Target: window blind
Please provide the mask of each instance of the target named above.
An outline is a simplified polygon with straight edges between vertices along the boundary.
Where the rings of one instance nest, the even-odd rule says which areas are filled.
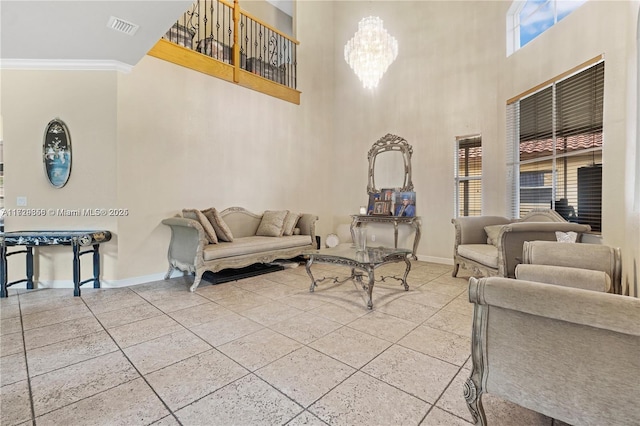
[[[513,217],[521,216],[534,208],[553,208],[568,220],[591,225],[592,231],[601,232],[603,116],[604,80],[604,62],[600,62],[588,68],[550,82],[545,86],[507,105],[507,182],[509,186],[509,200],[510,212]]]
[[[456,167],[455,186],[455,217],[466,216],[480,216],[482,213],[482,150],[481,135],[457,138],[456,143],[456,156],[455,161]]]

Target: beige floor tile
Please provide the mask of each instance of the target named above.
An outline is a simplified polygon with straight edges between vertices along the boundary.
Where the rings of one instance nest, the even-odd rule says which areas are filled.
[[[364,367],[362,371],[412,395],[433,404],[438,398],[457,373],[458,367],[416,351],[394,345],[388,349]]]
[[[212,349],[156,371],[146,376],[147,380],[162,399],[173,412],[209,394],[246,375],[250,372],[216,350]]]
[[[91,317],[92,315],[91,311],[83,304],[76,304],[74,305],[40,312],[22,316],[23,322],[23,327],[25,331],[35,328],[73,320],[80,320],[87,317]]]
[[[28,382],[25,380],[8,385],[0,387],[0,424],[5,425],[17,425],[32,419],[32,415],[29,394]]]
[[[2,357],[18,353],[24,353],[24,346],[23,337],[22,333],[17,333],[5,334],[0,337],[0,356]]]
[[[256,322],[266,326],[281,322],[287,320],[303,312],[288,305],[275,301],[271,301],[267,303],[254,308],[243,311],[242,315]]]
[[[0,298],[0,310],[4,309],[6,307],[14,305],[19,305],[19,297],[17,294],[17,289],[13,289],[9,288],[9,296],[5,298]],[[20,290],[23,291],[27,291],[25,290]]]
[[[205,285],[201,284],[196,291],[196,293],[208,299],[213,301],[217,301],[221,299],[230,298],[237,298],[249,294],[249,292],[240,288],[236,286],[231,282],[219,284],[211,285]]]
[[[290,286],[283,284],[277,284],[273,283],[275,284],[267,288],[257,288],[252,290],[256,293],[275,300],[281,299],[287,297],[300,293],[304,291],[304,289]]]
[[[185,327],[190,328],[213,321],[214,319],[233,314],[233,312],[214,302],[207,301],[207,303],[205,303],[172,312],[169,315],[174,319]]]
[[[470,356],[470,349],[471,345],[470,338],[457,335],[423,325],[411,332],[397,343],[400,345],[409,348],[459,366],[463,365]]]
[[[390,346],[390,342],[347,327],[343,327],[311,343],[309,346],[355,368],[360,368],[377,356]]]
[[[375,306],[375,311],[394,316],[411,322],[415,324],[420,324],[422,323],[436,313],[438,309],[428,306],[408,301],[402,298],[397,298],[382,306],[378,305]]]
[[[31,290],[24,289],[20,290],[19,297],[20,303],[32,303],[38,300],[49,299],[74,297],[73,294],[73,289],[67,288],[39,288]]]
[[[449,296],[457,297],[464,293],[468,292],[468,284],[462,280],[455,278],[444,279],[441,277],[439,277],[434,280],[427,283],[421,287],[421,291],[426,291],[438,293]],[[459,280],[457,281],[451,281],[449,280]]]
[[[344,326],[339,323],[310,313],[305,312],[270,326],[271,329],[304,344],[308,344],[317,339],[339,328]]]
[[[429,291],[424,288],[427,286],[423,286],[415,291],[410,292],[405,296],[405,300],[415,303],[421,304],[435,308],[439,309],[442,308],[453,300],[456,296],[449,295],[445,295],[440,293]]]
[[[303,347],[256,371],[255,374],[304,407],[308,406],[355,372],[356,370],[317,351],[307,347]]]
[[[369,312],[364,303],[355,305],[351,304],[343,304],[339,305],[335,303],[337,301],[332,299],[331,303],[325,303],[318,307],[310,310],[308,312],[346,325],[361,317]],[[312,295],[323,301],[327,301],[316,293]]]
[[[289,422],[288,421],[287,426],[326,426],[327,424],[311,413],[307,411],[304,411]]]
[[[165,315],[161,311],[141,298],[142,302],[131,306],[127,306],[120,309],[111,310],[95,314],[96,317],[105,328],[110,329],[120,326],[161,315]],[[117,301],[113,301],[113,303],[117,303]]]
[[[139,371],[143,375],[154,371],[211,349],[211,346],[194,334],[186,330],[182,330],[175,333],[162,336],[152,340],[128,347],[123,350],[126,355]]]
[[[21,313],[20,307],[21,306],[17,303],[13,304],[4,304],[0,305],[0,319],[6,319],[15,317],[19,317]]]
[[[148,385],[141,379],[136,379],[105,391],[37,418],[36,421],[39,426],[56,425],[85,425],[89,424],[96,425],[136,425],[149,424],[170,414]]]
[[[116,345],[106,332],[100,332],[78,337],[28,351],[27,356],[27,360],[29,368],[29,375],[32,377],[42,374],[115,351],[118,349]]]
[[[94,293],[89,296],[85,296],[85,292],[82,293],[82,297],[95,315],[107,313],[133,307],[147,303],[144,299],[134,292],[128,289],[94,289],[100,293]]]
[[[301,407],[257,377],[251,374],[228,385],[223,388],[176,412],[177,417],[183,425],[197,425],[202,424],[202,419],[207,419],[207,424],[224,426],[231,425],[250,425],[260,426],[283,425],[303,411]]]
[[[138,373],[120,351],[117,351],[40,375],[31,379],[31,385],[35,415],[39,416],[112,388],[139,377]]]
[[[24,339],[27,350],[29,350],[81,336],[98,332],[104,329],[93,316],[89,316],[81,318],[28,330],[24,331]]]
[[[108,328],[109,332],[113,338],[121,348],[125,348],[134,345],[162,336],[176,332],[185,329],[177,322],[166,315],[161,315],[112,328]]]
[[[216,300],[217,303],[237,313],[241,312],[272,302],[272,299],[247,291],[242,295]]]
[[[307,311],[316,308],[325,304],[326,302],[314,297],[306,290],[299,293],[280,299],[279,298],[279,302],[283,303],[296,308],[303,311]]]
[[[264,329],[217,347],[219,350],[236,361],[249,370],[253,371],[266,365],[303,346],[294,340],[286,337],[272,330]]]
[[[430,327],[457,334],[464,337],[470,337],[472,328],[472,317],[468,315],[463,315],[453,311],[443,309],[428,319],[424,324]]]
[[[470,423],[464,420],[438,408],[434,407],[420,425],[423,426],[469,426]]]
[[[380,312],[374,311],[348,324],[348,327],[352,328],[391,342],[396,342],[405,336],[418,325],[415,323]]]
[[[240,315],[233,313],[223,317],[217,318],[210,322],[200,325],[191,328],[191,331],[200,337],[212,346],[217,347],[265,328],[262,325]]]
[[[385,425],[418,424],[430,408],[429,404],[374,378],[358,371],[311,406],[309,411],[327,423],[333,424],[357,426],[362,425]]]
[[[18,332],[22,332],[22,325],[20,317],[14,317],[0,320],[0,335],[3,336],[7,334],[17,333]]]
[[[473,304],[469,302],[468,296],[466,292],[453,300],[443,308],[443,311],[450,311],[467,317],[472,319],[473,311]]]
[[[180,424],[176,418],[172,415],[169,415],[157,421],[152,423],[151,426],[180,426]]]
[[[208,299],[190,291],[185,291],[177,293],[169,293],[166,297],[155,299],[151,302],[154,306],[166,313],[170,313],[179,310],[210,302]]]
[[[58,297],[46,299],[38,299],[31,301],[21,301],[20,308],[23,316],[30,315],[38,313],[62,308],[80,305],[84,307],[84,303],[82,299],[78,297],[68,296],[66,297]]]
[[[465,420],[472,423],[472,417],[466,403],[464,396],[464,385],[470,374],[469,370],[462,369],[450,384],[437,402],[436,406]]]
[[[27,372],[26,368],[25,357],[23,353],[18,353],[16,354],[10,355],[0,358],[0,386],[3,386],[15,383],[27,379]]]

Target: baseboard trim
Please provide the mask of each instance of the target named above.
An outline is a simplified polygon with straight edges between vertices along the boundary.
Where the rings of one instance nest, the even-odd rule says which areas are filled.
[[[16,59],[8,58],[2,60],[1,69],[32,70],[49,70],[82,71],[117,71],[125,73],[131,73],[133,66],[119,61],[111,60],[67,60],[53,59],[49,60],[43,59]]]
[[[123,279],[119,280],[101,280],[101,288],[121,288],[156,281],[164,280],[165,273],[158,273],[149,275]],[[74,288],[72,280],[53,280],[51,281],[39,281],[34,283],[34,287],[37,289],[54,288]],[[11,289],[26,289],[26,283],[19,283],[8,288]],[[170,278],[181,277],[187,275],[179,271],[173,271]],[[91,283],[87,283],[81,286],[81,290],[92,288],[94,287]]]

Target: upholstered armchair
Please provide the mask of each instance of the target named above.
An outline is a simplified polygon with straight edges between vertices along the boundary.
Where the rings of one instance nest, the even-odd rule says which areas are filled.
[[[509,219],[505,217],[497,216],[463,217],[452,219],[455,229],[454,253],[453,257],[454,265],[452,276],[456,276],[460,266],[470,269],[475,274],[485,276],[515,277],[515,266],[522,261],[522,248],[525,241],[537,240],[556,241],[556,232],[576,232],[578,242],[583,233],[590,231],[590,226],[568,222],[553,210],[534,210],[520,219]]]
[[[476,425],[487,425],[482,403],[482,394],[489,393],[571,425],[640,425],[640,406],[637,400],[640,371],[640,299],[602,292],[542,283],[498,277],[471,278],[469,284],[469,299],[474,305],[472,336],[472,372],[465,385],[464,395]]]
[[[583,289],[621,294],[628,294],[628,289],[622,289],[621,258],[620,249],[598,244],[572,244],[544,241],[526,241],[523,245],[522,263],[516,266],[515,274],[517,279],[583,288]]]

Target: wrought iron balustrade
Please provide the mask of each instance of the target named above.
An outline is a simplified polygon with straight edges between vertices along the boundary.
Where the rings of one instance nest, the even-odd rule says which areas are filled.
[[[285,34],[241,10],[237,0],[233,3],[222,0],[197,0],[169,30],[163,38],[173,43],[259,76],[292,89],[296,89],[297,81],[297,59],[296,52],[297,42]],[[238,78],[234,76],[234,81],[238,83]]]

